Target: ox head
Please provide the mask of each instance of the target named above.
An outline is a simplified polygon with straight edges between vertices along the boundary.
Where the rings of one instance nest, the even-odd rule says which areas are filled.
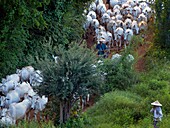
[[[96,11],[96,4],[93,2],[90,4],[89,11],[91,10]]]
[[[7,82],[3,84],[2,85],[2,92],[3,94],[7,94],[8,92],[8,86]],[[8,83],[9,83],[9,82],[8,81]]]
[[[2,108],[6,107],[5,106],[6,97],[5,96],[1,96],[0,99],[1,100],[0,107]]]
[[[2,85],[4,84],[0,83],[0,92],[2,92]]]
[[[6,116],[8,111],[8,109],[7,108],[3,108],[2,110],[1,108],[0,115],[1,113],[0,118],[1,118]]]
[[[133,31],[131,29],[127,29],[125,32],[124,40],[126,40],[130,41],[132,36],[133,36]]]
[[[6,83],[8,81],[4,78],[2,78],[2,84]]]
[[[42,96],[42,98],[38,96],[35,96],[33,99],[33,100],[31,108],[38,111],[42,111],[45,107],[46,103],[47,105],[48,99],[48,98],[44,96]]]
[[[9,110],[6,108],[5,108],[1,110],[1,114],[0,121],[3,125],[4,123],[4,126],[9,127],[10,125],[14,125],[15,124],[13,119],[12,118],[9,113]],[[2,125],[1,124],[1,126],[2,126]]]
[[[139,32],[139,27],[136,27],[135,30],[135,31],[138,36]]]

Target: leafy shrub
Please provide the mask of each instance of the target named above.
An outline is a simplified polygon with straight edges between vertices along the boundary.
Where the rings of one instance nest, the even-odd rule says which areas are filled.
[[[66,123],[65,124],[61,124],[61,126],[59,127],[66,128],[84,128],[85,124],[88,125],[89,123],[85,114],[81,114],[80,116],[76,117],[70,117]]]
[[[21,121],[16,125],[18,126],[12,126],[9,128],[55,128],[55,125],[54,127],[53,122],[49,121],[50,122],[39,122],[39,123],[36,121],[29,121],[31,122],[27,121],[21,120],[23,121]]]
[[[141,120],[138,120],[140,121],[136,124],[130,125],[129,128],[153,128],[153,123],[151,119],[152,118],[147,117]]]
[[[91,125],[94,126],[99,126],[99,121],[101,125],[102,124],[107,124],[107,123],[111,125],[111,124],[116,125],[127,126],[136,122],[142,118],[143,117],[141,114],[142,110],[144,106],[143,106],[140,104],[142,100],[141,97],[133,93],[126,91],[128,92],[118,91],[113,91],[115,92],[107,93],[91,108],[87,111],[87,115],[91,121]]]
[[[137,82],[137,75],[134,70],[133,67],[133,62],[129,62],[126,58],[127,54],[119,59],[115,60],[106,60],[100,69],[104,72],[108,74],[105,77],[105,83],[102,87],[104,92],[107,92],[118,89],[119,90],[125,90],[130,87]]]

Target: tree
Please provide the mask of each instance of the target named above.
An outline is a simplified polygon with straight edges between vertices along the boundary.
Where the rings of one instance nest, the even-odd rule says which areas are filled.
[[[30,38],[29,29],[44,29],[46,26],[45,20],[43,18],[42,12],[41,12],[36,8],[47,5],[49,1],[41,1],[43,2],[37,1],[33,1],[21,0],[23,1],[17,0],[13,1],[7,0],[2,0],[4,1],[0,1],[0,9],[1,13],[0,18],[1,18],[0,23],[0,48],[1,52],[0,57],[0,71],[1,69],[0,77],[2,77],[13,72],[20,66],[22,67],[25,64],[24,59],[27,54],[27,49],[29,52],[29,48],[28,50],[26,45],[30,43]]]
[[[52,49],[51,45],[46,45],[46,49],[49,49],[49,51],[55,51],[58,56],[59,56],[58,63],[55,63],[54,60],[47,55],[43,58],[37,58],[37,65],[36,67],[41,70],[42,70],[44,78],[44,83],[43,85],[39,87],[39,92],[45,94],[49,95],[54,96],[60,101],[60,122],[62,123],[66,121],[69,118],[71,109],[80,96],[85,96],[95,90],[96,91],[98,87],[100,81],[98,75],[93,75],[97,73],[96,72],[95,68],[92,67],[92,64],[94,64],[96,60],[96,55],[91,50],[86,48],[84,44],[80,46],[76,43],[71,43],[68,50],[66,50],[63,46],[59,46],[58,48],[53,47]]]
[[[43,46],[42,46],[41,42],[45,39],[49,40],[48,39],[50,36],[56,42],[52,45],[56,46],[60,44],[68,44],[72,41],[79,41],[83,32],[82,25],[84,20],[82,16],[83,11],[86,7],[86,4],[91,0],[84,0],[80,1],[74,0],[66,1],[68,0],[36,0],[38,1],[30,0],[17,0],[13,1],[9,0],[2,0],[0,3],[0,16],[1,20],[0,21],[0,48],[1,52],[0,57],[0,71],[1,69],[0,78],[1,78],[17,70],[15,68],[21,68],[28,64],[25,58],[30,54],[33,56],[39,56],[43,54],[41,50]]]
[[[170,22],[170,0],[155,0],[155,4],[156,18],[156,25],[155,38],[155,42],[161,46],[163,48],[170,47],[170,24],[169,26]]]

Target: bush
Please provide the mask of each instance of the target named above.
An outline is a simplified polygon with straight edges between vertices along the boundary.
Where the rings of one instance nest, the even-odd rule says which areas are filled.
[[[116,125],[127,126],[136,122],[142,118],[143,118],[143,115],[141,115],[141,111],[142,112],[144,107],[142,103],[141,105],[142,100],[141,97],[133,93],[126,91],[128,92],[118,91],[113,91],[115,92],[107,93],[91,108],[87,111],[87,116],[88,116],[92,126],[99,126],[99,121],[101,125],[102,124],[110,124]]]
[[[127,55],[122,55],[124,56],[117,60],[106,60],[102,66],[101,68],[102,72],[104,72],[108,74],[105,77],[105,83],[102,87],[103,93],[104,93],[118,89],[119,90],[125,90],[130,87],[134,84],[136,83],[138,78],[136,73],[133,68],[133,62],[129,62],[126,58]]]
[[[65,124],[61,124],[60,127],[65,128],[84,128],[86,123],[87,126],[89,124],[89,120],[88,122],[87,118],[85,114],[81,114],[80,116],[76,117],[70,117],[66,123]]]
[[[21,121],[16,125],[18,126],[12,126],[9,128],[54,128],[56,127],[52,124],[54,123],[50,121],[48,122],[39,122],[39,123],[36,121],[30,121],[32,122],[21,120],[23,121]]]

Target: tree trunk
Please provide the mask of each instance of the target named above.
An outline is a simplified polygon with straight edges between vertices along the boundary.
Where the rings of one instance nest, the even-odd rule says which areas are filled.
[[[63,113],[64,117],[64,124],[67,120],[67,101],[64,101],[64,115]]]
[[[71,101],[68,101],[67,104],[67,120],[70,116],[71,105]]]
[[[82,110],[83,109],[82,104],[83,106],[82,100],[82,96],[80,96],[80,109]]]
[[[63,122],[63,102],[60,102],[60,124],[64,123]]]

